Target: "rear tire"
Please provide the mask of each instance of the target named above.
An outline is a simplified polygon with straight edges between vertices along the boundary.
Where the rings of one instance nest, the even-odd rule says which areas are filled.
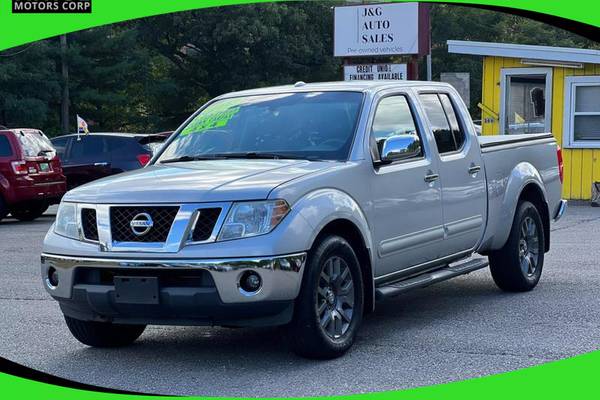
[[[0,221],[8,215],[8,209],[6,204],[4,201],[3,197],[0,194]]]
[[[502,249],[493,252],[489,255],[490,267],[493,279],[500,289],[510,292],[523,292],[532,290],[537,284],[541,276],[544,260],[545,240],[543,223],[538,210],[532,202],[522,201],[518,206],[507,242]]]
[[[329,359],[341,356],[352,346],[356,333],[362,320],[364,300],[363,284],[359,261],[352,248],[346,240],[338,236],[328,236],[315,245],[309,254],[300,294],[296,302],[294,317],[289,327],[289,335],[294,352],[303,357],[319,359]]]
[[[41,202],[37,203],[28,204],[24,206],[16,208],[11,211],[11,215],[18,220],[24,222],[28,221],[32,221],[38,218],[44,214],[49,207],[49,203]]]
[[[85,321],[72,318],[65,315],[65,320],[68,327],[73,336],[80,342],[86,345],[94,347],[119,347],[131,344],[144,332],[146,325],[129,325],[90,321]]]

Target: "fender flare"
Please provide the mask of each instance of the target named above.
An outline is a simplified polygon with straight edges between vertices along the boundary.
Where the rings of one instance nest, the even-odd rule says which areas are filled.
[[[364,257],[368,258],[368,271],[363,270],[363,278],[370,281],[364,282],[365,292],[365,305],[367,311],[373,311],[375,302],[374,274],[375,272],[372,245],[371,230],[367,219],[364,212],[359,205],[358,202],[347,193],[338,189],[328,188],[313,191],[307,194],[294,204],[294,208],[298,209],[300,214],[312,228],[311,235],[309,241],[311,248],[318,236],[326,226],[335,221],[343,220],[349,222],[355,226],[361,237],[365,247],[366,254],[363,253]]]
[[[537,169],[531,164],[527,162],[521,162],[515,166],[509,175],[501,205],[502,212],[496,224],[496,232],[491,247],[494,250],[501,248],[505,244],[508,239],[520,197],[527,186],[533,184],[539,190],[543,197],[543,201],[547,203],[547,195],[542,177]],[[510,223],[503,223],[500,221],[510,221]]]

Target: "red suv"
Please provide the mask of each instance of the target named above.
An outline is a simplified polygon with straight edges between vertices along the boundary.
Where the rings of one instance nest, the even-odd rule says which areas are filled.
[[[0,130],[0,220],[10,213],[16,218],[23,221],[30,221],[42,215],[51,204],[58,203],[66,190],[66,180],[58,156],[50,141],[41,131],[32,129],[14,129],[10,130]]]

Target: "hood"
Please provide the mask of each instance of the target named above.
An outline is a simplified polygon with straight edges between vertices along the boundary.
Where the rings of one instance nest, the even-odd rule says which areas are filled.
[[[266,199],[273,188],[293,179],[335,166],[337,162],[316,162],[301,160],[231,160],[217,160],[185,162],[162,165],[160,164],[98,180],[70,191],[65,195],[64,200],[69,201],[104,204],[182,203],[219,202]]]

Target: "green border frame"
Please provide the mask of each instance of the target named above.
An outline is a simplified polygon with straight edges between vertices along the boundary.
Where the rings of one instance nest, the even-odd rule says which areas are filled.
[[[398,399],[470,399],[485,400],[510,398],[511,400],[524,399],[530,400],[540,398],[551,399],[594,398],[600,397],[600,350],[566,359],[515,371],[463,381],[406,390],[344,396],[334,396],[329,399],[367,399],[371,400]],[[6,49],[65,33],[132,19],[186,10],[238,4],[265,2],[270,0],[92,0],[92,14],[12,14],[12,0],[0,0],[0,50]],[[452,0],[451,3],[504,8],[538,13],[575,21],[595,27],[600,27],[600,2],[596,0]],[[150,397],[144,395],[105,393],[54,385],[12,375],[8,367],[5,373],[0,373],[0,394],[3,398],[80,400],[95,399],[133,399]],[[439,0],[430,0],[430,2],[443,2]]]
[[[244,4],[283,0],[92,0],[92,13],[88,14],[12,14],[12,0],[0,0],[0,51],[34,41],[92,27],[138,18],[193,9],[239,4]],[[450,2],[458,4],[471,4],[496,7],[504,7],[545,14],[569,19],[600,28],[600,6],[597,0],[481,0],[477,1],[461,0],[451,0]],[[428,0],[432,2],[445,2],[440,0]]]

